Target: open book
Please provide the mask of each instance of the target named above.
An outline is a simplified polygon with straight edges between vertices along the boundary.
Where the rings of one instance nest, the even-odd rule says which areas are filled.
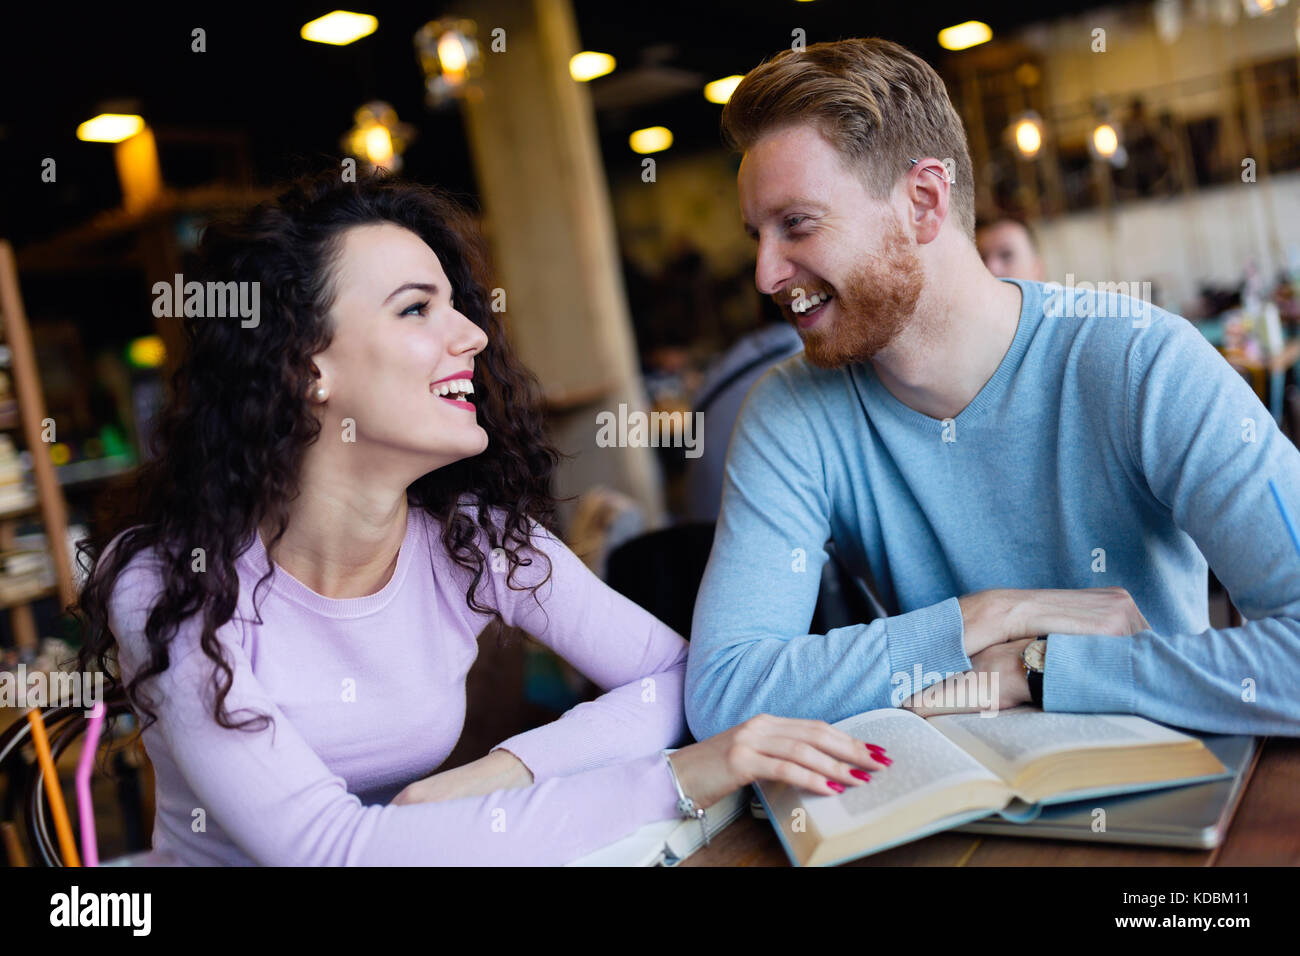
[[[647,824],[625,838],[570,862],[565,866],[624,867],[647,866],[675,866],[705,845],[699,821],[687,819],[671,819]],[[750,787],[737,789],[706,809],[707,828],[710,840],[741,815],[749,805]]]
[[[1043,805],[1202,782],[1232,775],[1199,739],[1136,716],[1050,713],[1027,705],[985,716],[975,713],[922,717],[906,709],[884,708],[847,718],[833,725],[859,739],[884,746],[893,764],[871,774],[871,781],[847,788],[843,794],[821,796],[781,782],[763,781],[754,787],[793,865],[830,865],[855,859],[996,813],[1012,821],[1027,821],[1037,816]]]

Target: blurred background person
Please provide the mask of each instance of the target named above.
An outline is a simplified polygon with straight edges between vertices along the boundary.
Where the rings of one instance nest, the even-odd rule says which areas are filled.
[[[742,404],[752,385],[773,365],[802,351],[803,344],[796,330],[784,318],[769,297],[762,297],[761,313],[763,325],[739,340],[709,367],[694,398],[694,411],[703,414],[703,442],[700,456],[689,461],[686,474],[686,518],[696,521],[716,521],[719,514],[723,473],[728,443]]]
[[[977,225],[976,242],[979,253],[989,271],[998,278],[1019,278],[1043,281],[1045,276],[1045,268],[1037,249],[1037,243],[1027,223],[1011,216],[1003,216]]]

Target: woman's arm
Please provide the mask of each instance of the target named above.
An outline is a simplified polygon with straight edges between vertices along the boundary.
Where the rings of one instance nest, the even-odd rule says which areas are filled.
[[[232,620],[217,632],[233,669],[233,683],[225,704],[233,715],[245,709],[270,715],[275,725],[260,731],[227,730],[214,723],[207,686],[213,665],[198,647],[198,621],[186,620],[172,645],[171,665],[148,686],[160,720],[147,732],[164,745],[176,769],[209,820],[250,858],[264,865],[546,865],[563,863],[625,836],[647,822],[675,817],[676,792],[665,761],[658,753],[580,775],[547,780],[525,789],[501,790],[477,797],[409,806],[363,806],[342,778],[328,769],[257,680]],[[121,667],[128,678],[139,669],[145,648],[142,629],[158,585],[157,578],[128,569],[110,602],[110,623],[119,640]],[[197,858],[208,834],[178,829]]]
[[[556,721],[511,737],[497,745],[512,752],[539,780],[580,772],[680,745],[687,736],[683,704],[687,643],[680,635],[600,580],[564,543],[536,525],[533,536],[534,546],[549,558],[551,577],[538,591],[536,602],[530,592],[508,588],[505,571],[492,573],[493,595],[507,624],[524,630],[555,651],[606,692],[595,700],[577,704]],[[533,585],[546,575],[546,560],[533,555],[533,565],[515,572],[515,586]]]
[[[396,805],[479,796],[499,790],[526,788],[534,783],[532,773],[522,761],[507,750],[498,748],[481,758],[450,770],[439,772],[408,785],[391,802]]]

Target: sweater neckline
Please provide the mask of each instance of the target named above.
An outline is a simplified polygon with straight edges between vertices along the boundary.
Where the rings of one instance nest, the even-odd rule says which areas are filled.
[[[408,504],[407,525],[406,533],[400,546],[396,566],[390,578],[383,588],[373,594],[351,598],[331,598],[317,593],[276,564],[269,585],[278,594],[323,616],[341,619],[361,617],[379,610],[388,605],[400,590],[416,552],[419,509]],[[254,581],[260,579],[274,562],[270,561],[258,531],[254,529],[249,547],[238,558],[254,572]]]
[[[1036,325],[1032,318],[1037,307],[1040,289],[1035,282],[1016,278],[1000,277],[1000,281],[1016,284],[1022,292],[1022,305],[1015,334],[1011,343],[994,373],[967,406],[951,420],[956,423],[964,424],[979,416],[999,399],[1015,374],[1027,349]],[[945,423],[910,407],[893,395],[883,384],[867,362],[856,369],[866,381],[866,386],[875,402],[886,407],[896,415],[911,424],[931,428],[942,428]]]

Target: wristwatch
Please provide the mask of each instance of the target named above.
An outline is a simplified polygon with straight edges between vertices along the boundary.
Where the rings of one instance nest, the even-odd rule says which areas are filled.
[[[1040,638],[1028,644],[1022,651],[1021,657],[1022,663],[1025,668],[1026,676],[1033,704],[1039,708],[1043,707],[1043,682],[1045,670],[1045,661],[1047,642],[1046,638]]]

